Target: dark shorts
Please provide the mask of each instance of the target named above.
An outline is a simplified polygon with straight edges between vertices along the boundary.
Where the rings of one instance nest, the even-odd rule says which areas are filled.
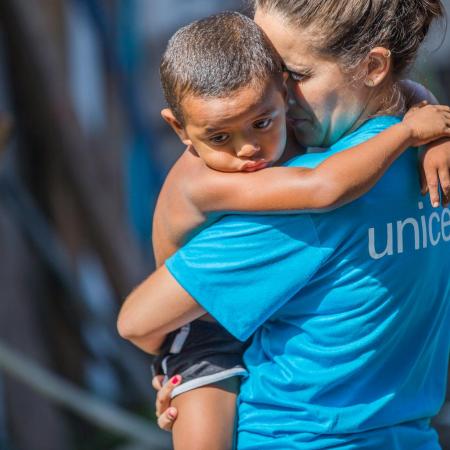
[[[201,320],[197,320],[169,334],[162,347],[161,352],[155,359],[152,366],[154,375],[164,374],[166,383],[173,375],[182,375],[182,383],[173,390],[172,397],[199,387],[217,383],[228,378],[248,375],[242,361],[242,355],[248,344],[239,341],[218,324]]]

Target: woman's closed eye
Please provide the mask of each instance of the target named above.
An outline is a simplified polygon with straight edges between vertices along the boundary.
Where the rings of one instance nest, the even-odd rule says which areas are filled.
[[[230,135],[222,133],[224,134],[220,134],[212,136],[209,139],[209,141],[216,145],[220,145],[223,144],[228,141]]]
[[[253,127],[257,129],[265,129],[269,127],[272,123],[273,122],[272,118],[263,118],[265,119],[261,119],[253,123]]]
[[[288,74],[290,79],[295,82],[301,82],[306,80],[310,75],[307,73],[302,73],[296,72],[286,69],[286,71]]]

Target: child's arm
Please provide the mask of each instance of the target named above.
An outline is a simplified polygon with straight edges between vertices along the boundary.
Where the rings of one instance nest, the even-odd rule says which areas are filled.
[[[430,195],[430,201],[433,207],[438,207],[441,202],[444,206],[448,206],[450,202],[450,139],[443,139],[429,144],[425,150],[421,151],[419,164],[420,170],[422,194],[425,195],[428,191]],[[438,190],[440,185],[441,191]],[[440,199],[440,191],[442,196]]]
[[[194,203],[205,213],[216,211],[273,211],[326,210],[336,208],[357,198],[372,188],[397,157],[409,147],[423,145],[428,142],[450,135],[450,108],[446,106],[424,106],[407,113],[402,122],[389,128],[366,142],[332,156],[313,169],[286,167],[276,167],[252,173],[233,173],[212,179],[211,186],[203,185],[196,189]]]
[[[433,206],[437,207],[442,199],[442,205],[448,205],[450,201],[450,139],[444,139],[437,142],[430,143],[426,148],[426,150],[421,152],[420,159],[420,171],[422,192],[424,195],[429,191],[430,201]],[[431,104],[437,104],[438,102],[435,96],[424,86],[416,82],[409,80],[401,80],[399,83],[407,103],[407,108],[422,101],[426,101]],[[439,186],[441,189],[442,198],[440,200],[440,195]]]

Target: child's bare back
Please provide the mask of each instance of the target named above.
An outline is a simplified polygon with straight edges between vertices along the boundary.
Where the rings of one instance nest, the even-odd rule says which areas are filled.
[[[197,229],[206,221],[206,215],[193,203],[191,193],[197,183],[201,186],[205,177],[211,177],[217,175],[188,150],[186,150],[171,169],[164,183],[158,198],[153,218],[152,241],[155,260],[158,267],[179,248],[186,242],[193,230]]]

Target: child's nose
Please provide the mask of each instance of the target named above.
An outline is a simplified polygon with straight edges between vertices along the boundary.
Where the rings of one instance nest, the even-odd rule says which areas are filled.
[[[257,144],[253,144],[247,143],[243,145],[242,145],[237,154],[238,157],[250,158],[252,157],[260,151],[260,146]]]

